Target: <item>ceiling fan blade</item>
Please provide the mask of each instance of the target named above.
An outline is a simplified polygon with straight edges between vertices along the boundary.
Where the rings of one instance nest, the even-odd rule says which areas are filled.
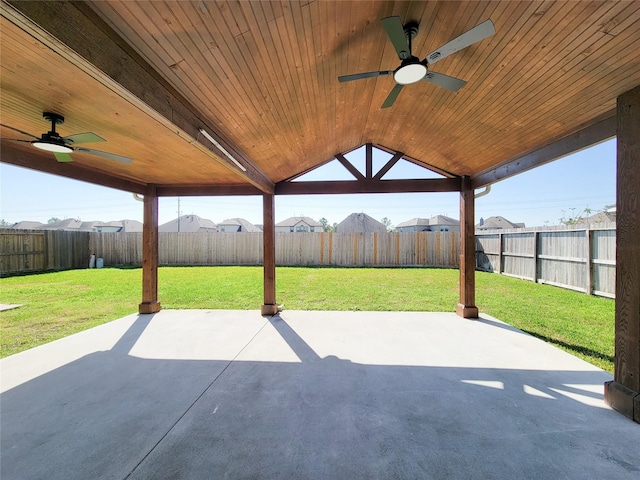
[[[463,80],[457,78],[434,72],[427,72],[423,80],[434,84],[452,91],[456,92],[466,85],[467,82]]]
[[[399,16],[385,17],[381,21],[386,32],[397,53],[399,58],[403,60],[410,58],[411,54],[402,23]]]
[[[70,141],[74,144],[87,143],[99,142],[103,142],[106,140],[94,133],[90,132],[76,134],[68,136],[62,138],[66,142]]]
[[[7,128],[11,130],[15,131],[24,135],[31,137],[35,139],[40,139],[40,137],[38,137],[29,133],[23,131],[10,126],[4,124],[0,124],[1,127]],[[24,140],[20,140],[18,141],[22,141]]]
[[[381,107],[382,108],[388,108],[392,106],[396,100],[400,92],[404,86],[403,84],[396,84],[389,94],[384,102]]]
[[[428,64],[432,64],[452,54],[492,35],[495,33],[495,27],[491,20],[487,20],[459,36],[427,55],[425,59]]]
[[[392,75],[394,71],[387,70],[389,71],[380,71],[368,72],[339,76],[338,78],[339,82],[345,82],[362,79],[371,78],[382,76]]]
[[[72,157],[67,153],[54,152],[54,155],[57,161],[62,163],[66,163],[71,162],[73,161]]]
[[[111,160],[118,161],[124,163],[132,163],[133,159],[126,157],[110,153],[86,148],[82,147],[75,147],[75,151],[87,153],[94,155],[103,157]]]

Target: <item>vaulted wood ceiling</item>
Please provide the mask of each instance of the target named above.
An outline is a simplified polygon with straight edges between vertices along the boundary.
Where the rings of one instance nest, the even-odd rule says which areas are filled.
[[[377,144],[454,175],[474,176],[588,127],[603,124],[614,115],[616,97],[640,84],[640,2],[622,1],[366,2],[326,1],[258,2],[112,1],[73,4],[53,2],[2,2],[0,123],[37,135],[49,129],[41,113],[50,110],[64,115],[67,121],[58,128],[62,135],[93,131],[108,141],[86,146],[134,158],[133,164],[124,164],[76,152],[72,164],[61,164],[30,146],[6,139],[29,138],[7,128],[1,129],[3,161],[141,192],[147,184],[170,186],[220,186],[220,192],[270,191],[275,184],[365,143]],[[457,94],[423,81],[406,86],[391,109],[379,108],[395,83],[390,76],[339,84],[337,76],[366,71],[395,69],[400,62],[379,20],[392,14],[421,25],[412,49],[419,58],[487,19],[494,21],[496,34],[435,64],[431,70],[468,81]],[[248,168],[244,173],[203,137],[198,129],[203,127]]]

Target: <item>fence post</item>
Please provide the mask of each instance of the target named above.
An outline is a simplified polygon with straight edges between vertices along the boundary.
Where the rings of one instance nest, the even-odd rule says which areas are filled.
[[[592,238],[592,231],[589,227],[585,230],[586,244],[586,294],[591,295],[593,291],[593,271],[592,273],[593,266],[592,259],[593,255]]]
[[[538,251],[539,235],[539,231],[534,231],[533,254],[533,277],[532,279],[534,283],[537,283],[538,277]]]
[[[498,267],[498,272],[500,275],[503,271],[503,234],[499,232],[499,246]]]

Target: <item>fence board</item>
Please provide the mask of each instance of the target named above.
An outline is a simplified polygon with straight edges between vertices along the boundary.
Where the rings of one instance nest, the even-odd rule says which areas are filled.
[[[585,227],[555,227],[551,229],[518,229],[488,232],[477,232],[476,265],[479,270],[494,272],[598,295],[613,298],[615,294],[615,227],[609,226],[593,228]]]
[[[5,276],[14,274],[64,270],[80,268],[86,268],[88,264],[90,251],[89,252],[90,233],[48,230],[24,230],[0,229],[0,275]]]

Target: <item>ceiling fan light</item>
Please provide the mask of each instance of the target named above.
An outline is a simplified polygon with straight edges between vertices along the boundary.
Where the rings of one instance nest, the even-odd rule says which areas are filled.
[[[63,145],[56,143],[48,142],[39,140],[32,142],[33,146],[39,149],[51,152],[60,153],[69,153],[73,152],[73,148]]]
[[[415,83],[423,79],[427,72],[427,67],[419,63],[414,63],[400,67],[394,74],[394,79],[398,84],[405,85]]]

